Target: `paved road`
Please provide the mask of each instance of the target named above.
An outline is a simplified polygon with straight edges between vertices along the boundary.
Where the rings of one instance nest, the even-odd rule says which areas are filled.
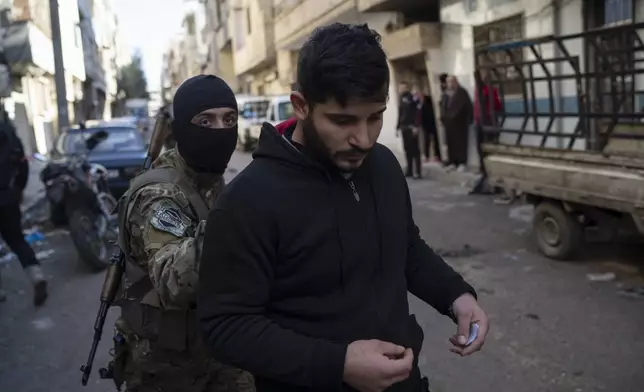
[[[528,209],[520,206],[497,206],[490,198],[466,196],[464,188],[452,184],[425,180],[410,183],[417,222],[424,237],[477,287],[494,326],[484,351],[470,358],[458,358],[449,353],[447,338],[455,329],[451,322],[412,297],[412,307],[425,331],[426,339],[420,363],[424,372],[430,376],[433,392],[462,391],[491,392],[582,392],[601,391],[640,392],[644,390],[643,358],[644,342],[637,329],[644,324],[643,299],[620,296],[620,288],[641,282],[633,263],[644,250],[640,248],[591,248],[589,262],[559,263],[546,260],[537,254],[529,238]],[[55,253],[44,261],[44,267],[51,280],[51,299],[43,309],[34,310],[31,305],[29,288],[16,262],[2,272],[10,292],[9,301],[0,305],[0,391],[41,392],[85,391],[104,392],[115,390],[108,381],[99,381],[94,373],[89,387],[81,388],[78,367],[85,359],[90,342],[102,276],[92,274],[80,266],[69,240],[64,233],[53,233],[47,238]],[[608,282],[589,282],[587,273],[613,271],[618,279]],[[108,327],[97,358],[97,366],[105,363],[111,333]],[[232,167],[239,169],[249,160],[246,156],[236,155]]]

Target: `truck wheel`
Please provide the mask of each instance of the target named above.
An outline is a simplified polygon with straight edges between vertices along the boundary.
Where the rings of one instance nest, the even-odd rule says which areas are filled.
[[[561,205],[549,201],[545,201],[537,205],[534,211],[533,222],[533,229],[539,249],[544,255],[552,259],[565,260],[573,258],[583,242],[583,228],[577,217],[565,211]]]

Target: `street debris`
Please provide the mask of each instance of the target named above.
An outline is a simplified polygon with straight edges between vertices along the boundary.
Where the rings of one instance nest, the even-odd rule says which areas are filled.
[[[533,211],[534,209],[532,205],[524,205],[518,206],[509,209],[509,218],[526,223],[531,223],[533,216]]]
[[[623,289],[618,291],[619,294],[630,298],[640,299],[644,299],[644,286],[640,286],[642,287],[638,287]]]
[[[591,273],[587,274],[587,279],[592,282],[608,282],[616,279],[616,274],[611,272],[607,272],[605,273]]]
[[[42,317],[44,318],[36,319],[31,321],[32,326],[37,330],[48,330],[54,327],[55,325],[54,321],[49,317]]]
[[[540,316],[536,314],[532,313],[527,313],[526,312],[525,317],[534,320],[540,320]]]
[[[479,254],[483,253],[483,251],[472,247],[468,244],[464,244],[460,249],[442,249],[438,248],[433,251],[437,254],[442,257],[461,258],[471,257]]]
[[[51,249],[46,250],[40,251],[35,254],[37,259],[40,260],[46,259],[55,253],[55,250]]]

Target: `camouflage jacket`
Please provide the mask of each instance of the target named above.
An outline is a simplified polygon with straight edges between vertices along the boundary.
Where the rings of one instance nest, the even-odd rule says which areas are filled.
[[[130,253],[133,261],[148,273],[157,292],[162,306],[166,308],[187,308],[195,302],[198,279],[198,258],[205,221],[199,222],[185,195],[178,186],[168,183],[158,183],[143,187],[134,194],[126,207],[127,227]],[[224,178],[218,175],[195,173],[174,149],[163,153],[153,164],[151,169],[170,166],[184,175],[199,193],[209,207],[224,187]],[[175,219],[167,220],[169,210]]]

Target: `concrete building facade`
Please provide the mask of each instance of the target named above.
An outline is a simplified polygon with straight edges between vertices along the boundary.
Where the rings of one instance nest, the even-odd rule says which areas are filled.
[[[397,116],[397,84],[404,80],[432,95],[437,115],[440,92],[438,77],[441,73],[454,74],[473,97],[474,91],[475,46],[547,35],[563,35],[577,33],[600,26],[644,20],[644,0],[559,0],[541,1],[519,0],[226,0],[207,0],[205,9],[214,15],[203,33],[225,36],[220,41],[211,37],[213,55],[209,56],[208,69],[222,76],[241,93],[260,95],[287,94],[294,85],[299,49],[306,38],[317,27],[338,21],[349,23],[367,23],[382,35],[382,45],[389,59],[391,74],[390,100],[380,141],[402,154],[402,142],[395,135]],[[563,108],[576,104],[574,80],[558,83],[556,90],[558,107]],[[514,90],[506,92],[506,111],[520,110],[522,104],[521,85],[517,83]],[[579,38],[565,43],[571,55],[586,59],[583,40]],[[542,45],[542,57],[556,57],[557,51],[553,45]],[[470,163],[476,165],[478,161],[475,151],[473,130],[470,139],[471,148]],[[567,129],[573,127],[574,119],[561,119],[559,125]],[[528,48],[516,53],[526,60],[534,58]],[[536,96],[545,98],[546,86],[536,85]],[[551,70],[554,74],[566,71],[559,65]],[[507,77],[516,79],[518,75],[509,70]],[[634,84],[644,83],[638,75]],[[644,101],[632,103],[642,107]],[[502,56],[493,61],[504,62]],[[535,142],[526,137],[525,143]]]

